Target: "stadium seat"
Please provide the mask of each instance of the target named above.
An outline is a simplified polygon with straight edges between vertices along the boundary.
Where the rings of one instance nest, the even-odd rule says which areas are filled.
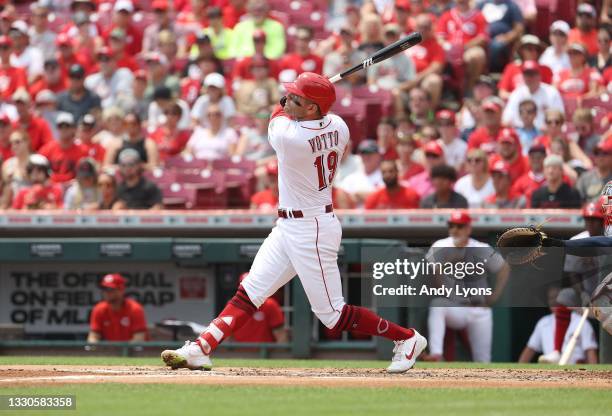
[[[365,101],[367,106],[366,115],[366,133],[368,137],[376,137],[376,132],[377,124],[383,116],[393,115],[393,97],[390,91],[384,90],[371,85],[369,86],[366,85],[353,88],[352,93],[352,97]]]
[[[166,209],[191,209],[195,207],[197,202],[197,196],[198,190],[192,187],[188,187],[176,182],[159,186],[162,191],[163,199],[163,204]]]
[[[342,117],[347,124],[350,132],[352,141],[356,145],[366,137],[366,126],[367,102],[363,100],[347,97],[337,100],[331,110],[334,113]]]
[[[220,171],[202,170],[198,172],[192,171],[181,171],[177,172],[177,182],[187,188],[196,189],[196,201],[193,208],[204,209],[218,209],[227,208],[228,204],[228,197],[227,190],[225,186],[225,173]]]
[[[178,156],[174,156],[166,159],[165,164],[166,168],[183,170],[190,169],[205,169],[210,167],[212,161],[201,159],[196,159],[192,157]]]

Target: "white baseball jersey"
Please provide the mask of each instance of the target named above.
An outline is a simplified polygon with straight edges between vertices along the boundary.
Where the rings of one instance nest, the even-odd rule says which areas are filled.
[[[282,115],[273,118],[269,125],[268,134],[271,145],[276,152],[278,161],[279,208],[303,211],[304,218],[279,218],[275,226],[258,251],[248,276],[243,280],[242,285],[255,306],[259,307],[265,300],[288,282],[297,274],[309,300],[312,310],[326,327],[333,328],[338,321],[345,304],[337,261],[342,232],[340,222],[333,212],[325,213],[325,206],[332,203],[332,182],[349,139],[349,131],[343,120],[335,115],[326,115],[320,120],[296,121]]]
[[[279,206],[283,208],[302,209],[316,207],[323,207],[332,203],[332,183],[350,136],[346,123],[338,115],[328,114],[319,120],[303,121],[299,122],[284,116],[279,116],[272,119],[269,125],[268,133],[270,142],[276,153],[278,161]]]

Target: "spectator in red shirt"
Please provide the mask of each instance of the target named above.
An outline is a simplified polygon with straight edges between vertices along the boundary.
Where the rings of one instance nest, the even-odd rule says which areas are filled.
[[[29,94],[24,88],[20,88],[13,94],[12,99],[18,114],[18,119],[17,126],[25,130],[28,134],[30,138],[31,151],[37,152],[46,144],[53,141],[52,131],[48,123],[41,117],[35,114],[31,108],[31,99]]]
[[[6,114],[0,114],[0,164],[6,161],[13,156],[12,148],[9,140],[10,136],[14,129],[14,128],[10,119]]]
[[[384,185],[386,186],[370,194],[366,199],[364,205],[365,209],[405,209],[418,208],[420,199],[417,193],[410,188],[400,185],[398,175],[398,168],[396,160],[384,160],[381,164],[381,169]]]
[[[512,183],[510,167],[504,160],[499,160],[491,165],[490,170],[493,183],[493,187],[495,188],[495,193],[486,198],[483,205],[484,208],[525,208],[525,198],[520,194],[516,194],[511,191],[511,187]]]
[[[380,153],[383,155],[383,159],[392,160],[396,160],[398,156],[396,149],[397,142],[396,127],[394,120],[388,117],[383,117],[379,122],[376,131],[376,138]]]
[[[322,74],[323,66],[323,58],[311,52],[310,44],[313,39],[313,29],[307,26],[302,26],[297,29],[295,37],[295,49],[294,53],[288,54],[281,60],[281,70],[295,70],[296,76],[304,72],[314,72],[318,74]]]
[[[278,302],[273,296],[266,299],[264,302],[246,323],[233,333],[232,337],[237,342],[265,342],[269,343],[278,342],[280,343],[288,341],[288,334],[284,327],[285,320],[283,312]],[[249,274],[245,273],[239,277],[239,284]]]
[[[402,132],[397,134],[397,142],[396,149],[398,156],[398,164],[400,179],[402,181],[406,181],[410,178],[424,171],[423,165],[414,160],[414,152],[418,146],[417,138],[412,134],[407,134]]]
[[[573,43],[568,46],[568,51],[570,62],[570,68],[561,71],[555,84],[557,88],[564,98],[594,98],[599,96],[603,91],[603,80],[601,74],[596,69],[589,66],[587,61],[588,57],[586,48],[581,43]]]
[[[102,164],[106,150],[102,145],[94,140],[94,138],[98,132],[96,119],[94,115],[88,113],[83,117],[79,123],[76,134],[76,139],[75,143],[80,146],[81,146],[86,156],[94,160],[99,164]]]
[[[5,99],[9,99],[15,91],[19,88],[27,87],[27,74],[24,68],[15,67],[11,65],[11,55],[13,51],[13,43],[10,37],[6,36],[0,36],[0,98]]]
[[[223,22],[224,26],[229,28],[233,28],[240,20],[242,16],[246,15],[246,0],[228,0],[226,5],[222,8]]]
[[[142,342],[147,340],[148,336],[146,318],[142,305],[135,300],[125,297],[125,279],[119,274],[106,274],[100,284],[104,300],[95,305],[91,313],[90,324],[90,330],[87,341],[92,344],[102,341],[119,341]]]
[[[511,182],[516,180],[528,171],[528,164],[523,155],[519,137],[517,133],[512,128],[505,128],[500,131],[497,141],[497,154],[492,156],[490,163],[493,164],[499,160],[503,160],[508,166]]]
[[[429,14],[419,14],[416,18],[416,30],[421,33],[423,39],[422,42],[407,50],[414,63],[417,74],[413,81],[415,85],[419,85],[431,95],[434,108],[438,106],[442,92],[443,81],[442,78],[442,73],[445,63],[445,52],[434,35],[432,19]]]
[[[181,106],[175,102],[167,106],[167,108],[164,112],[165,122],[154,130],[149,136],[157,145],[159,154],[159,159],[162,165],[167,158],[180,154],[184,149],[192,133],[190,129],[183,129],[179,128],[179,122],[183,114],[183,110]]]
[[[77,162],[86,155],[83,148],[75,143],[76,124],[73,115],[65,112],[60,112],[57,118],[57,125],[59,133],[58,139],[50,141],[40,149],[40,153],[48,159],[51,165],[52,173],[51,178],[53,182],[62,183],[69,181],[75,178]]]
[[[36,98],[39,92],[43,90],[49,90],[55,93],[63,92],[68,87],[67,78],[62,73],[61,68],[57,59],[53,58],[45,61],[44,66],[44,73],[38,80],[29,86],[29,92],[33,98]]]
[[[114,5],[113,23],[108,29],[103,36],[107,40],[111,37],[113,32],[117,29],[122,30],[125,41],[125,51],[127,55],[134,57],[141,51],[143,35],[141,31],[133,24],[132,19],[134,12],[134,6],[131,0],[117,0]],[[111,43],[111,48],[116,49]]]
[[[502,128],[501,120],[503,104],[497,97],[491,97],[484,100],[481,106],[482,110],[482,126],[478,127],[468,138],[468,149],[480,148],[489,154],[494,153],[498,136]]]
[[[576,16],[576,27],[570,30],[568,37],[569,43],[580,43],[586,46],[589,56],[593,56],[597,54],[598,49],[597,38],[597,31],[596,27],[597,19],[597,13],[594,7],[587,3],[582,3],[578,5]]]
[[[130,50],[129,44],[127,42],[129,38],[125,30],[120,28],[114,28],[109,35],[109,44],[114,56],[118,68],[126,68],[133,72],[138,71],[139,66],[134,57],[135,56]]]
[[[254,194],[251,198],[250,205],[251,209],[255,209],[263,211],[268,211],[277,209],[278,205],[278,166],[276,161],[272,161],[267,164],[265,168],[266,170],[266,180],[267,184],[265,189]]]
[[[263,54],[266,42],[266,33],[260,29],[256,29],[253,34],[253,39],[255,54],[252,56],[238,58],[232,68],[232,80],[234,81],[233,90],[237,90],[239,81],[242,80],[252,80],[253,76],[251,72],[251,65],[253,57],[254,56],[262,56]],[[269,73],[270,77],[277,79],[280,71],[280,61],[273,59],[268,59]]]
[[[91,59],[81,53],[76,53],[74,47],[73,42],[69,36],[65,34],[60,34],[56,39],[56,44],[58,47],[58,51],[57,60],[59,64],[61,72],[61,78],[66,81],[69,77],[69,71],[72,65],[77,64],[81,65],[84,69],[85,73],[90,73],[93,69],[93,64]],[[90,51],[93,55],[93,51]]]
[[[505,66],[500,80],[498,84],[499,92],[500,97],[507,100],[511,93],[518,87],[524,84],[523,71],[522,63],[529,61],[533,61],[538,62],[540,56],[543,50],[543,46],[539,38],[530,34],[522,36],[519,44],[518,53],[521,59],[511,62]],[[539,64],[540,73],[541,77],[541,81],[547,84],[552,84],[553,80],[553,72],[548,66]]]
[[[486,68],[486,54],[485,49],[488,38],[487,32],[488,24],[481,12],[472,6],[470,0],[457,0],[454,7],[442,15],[437,22],[437,33],[442,39],[444,48],[447,52],[451,61],[459,61],[463,63],[466,72],[465,91],[471,91],[476,81]]]
[[[12,206],[13,209],[26,209],[30,210],[47,209],[56,209],[62,207],[62,189],[60,185],[51,183],[49,179],[51,172],[50,164],[46,157],[39,154],[34,154],[29,157],[28,165],[26,169],[28,179],[31,185],[23,188],[19,191],[13,201]]]

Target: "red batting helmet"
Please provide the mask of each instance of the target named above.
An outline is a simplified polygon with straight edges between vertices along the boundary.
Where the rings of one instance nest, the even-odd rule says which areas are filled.
[[[603,201],[601,198],[595,202],[591,202],[585,205],[582,209],[582,216],[585,218],[597,218],[602,219],[604,218],[602,206]]]
[[[285,83],[284,86],[287,92],[310,100],[316,103],[319,107],[322,115],[326,114],[334,103],[336,99],[335,87],[333,85],[326,77],[312,72],[304,72],[298,76],[294,83]]]

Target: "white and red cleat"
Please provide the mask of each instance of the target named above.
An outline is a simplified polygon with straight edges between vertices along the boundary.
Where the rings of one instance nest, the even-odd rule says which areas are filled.
[[[414,336],[409,339],[400,341],[395,341],[395,346],[393,350],[394,354],[392,361],[387,370],[390,373],[401,373],[405,372],[413,367],[417,359],[427,346],[427,340],[414,329]]]
[[[208,355],[204,354],[199,344],[190,341],[186,341],[183,347],[176,350],[166,350],[161,353],[161,357],[165,364],[173,369],[183,368],[187,368],[191,370],[212,370],[212,362]]]

